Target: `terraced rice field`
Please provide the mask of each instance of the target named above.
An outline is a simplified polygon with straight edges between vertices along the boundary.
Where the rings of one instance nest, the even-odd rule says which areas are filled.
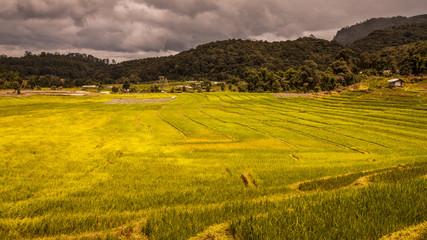
[[[370,93],[352,92],[320,98],[291,97],[279,98],[267,94],[222,93],[186,94],[156,94],[132,96],[34,96],[23,98],[0,97],[0,239],[68,239],[72,237],[79,239],[341,239],[377,239],[408,227],[424,226],[427,219],[427,98],[425,93],[384,90]],[[139,100],[113,100],[118,98]],[[426,236],[424,229],[420,236]]]

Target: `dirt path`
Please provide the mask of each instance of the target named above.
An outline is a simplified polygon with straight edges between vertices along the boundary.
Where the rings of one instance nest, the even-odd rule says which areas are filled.
[[[47,90],[49,91],[43,90],[23,90],[22,89],[21,94],[17,94],[12,90],[4,90],[0,91],[0,97],[28,97],[34,95],[46,95],[59,96],[57,95],[64,96],[83,96],[88,95],[92,96],[95,95],[99,95],[101,94],[92,92],[84,91],[78,91],[58,90]]]

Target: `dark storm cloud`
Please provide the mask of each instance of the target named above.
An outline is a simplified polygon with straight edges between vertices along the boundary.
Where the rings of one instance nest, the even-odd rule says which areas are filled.
[[[187,0],[176,1],[166,0],[147,0],[145,1],[138,1],[138,2],[147,4],[149,6],[159,9],[167,10],[171,10],[176,13],[180,15],[185,15],[194,17],[196,15],[204,12],[208,12],[217,10],[218,8],[216,4],[217,1],[209,1]]]
[[[246,38],[272,40],[294,39],[312,33],[321,38],[332,38],[337,29],[374,17],[403,15],[409,16],[426,13],[425,0],[346,0],[208,0],[54,0],[1,0],[0,17],[0,48],[7,53],[8,49],[58,50],[67,49],[85,49],[107,53],[121,52],[125,56],[134,57],[138,53],[143,57],[148,52],[172,53],[184,50],[206,42],[234,38]]]

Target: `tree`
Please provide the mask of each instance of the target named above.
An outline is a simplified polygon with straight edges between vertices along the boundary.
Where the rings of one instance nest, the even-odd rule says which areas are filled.
[[[19,82],[17,81],[13,81],[11,86],[12,86],[12,87],[15,91],[15,93],[20,94],[20,86],[21,86]]]
[[[262,68],[260,69],[251,69],[245,72],[244,77],[244,81],[248,84],[247,88],[249,92],[260,92],[269,91],[271,88],[271,84],[273,83],[274,77],[274,72],[271,71],[266,68]]]
[[[135,74],[131,74],[129,77],[129,81],[134,84],[136,84],[140,82],[141,80],[141,78]]]
[[[204,79],[202,83],[202,87],[205,88],[206,92],[210,92],[211,90],[212,83],[208,79]]]
[[[42,87],[61,86],[62,86],[62,83],[59,77],[56,77],[58,76],[48,74],[40,77],[38,79],[37,85],[38,85]]]
[[[152,85],[150,87],[150,92],[155,93],[160,92],[161,91],[160,87],[156,84]]]
[[[31,75],[28,79],[28,81],[27,86],[32,89],[35,89],[36,88],[38,83],[39,77],[35,75]]]
[[[238,84],[238,91],[241,92],[247,92],[248,90],[248,83],[244,81],[240,81]]]
[[[426,72],[427,58],[427,57],[420,56],[422,55],[420,54],[414,54],[413,56],[412,54],[410,61],[413,75],[414,74],[421,74]]]
[[[123,90],[127,92],[129,89],[131,84],[129,80],[126,78],[123,83],[122,88]]]
[[[224,82],[220,82],[219,85],[221,89],[221,91],[225,91],[225,87],[226,87]]]
[[[283,90],[279,81],[277,79],[273,82],[272,87],[272,91],[275,92],[279,92],[283,91]]]
[[[336,80],[334,75],[325,73],[322,73],[322,80],[320,86],[321,89],[325,91],[327,91],[334,90],[336,87]]]
[[[23,82],[18,73],[13,71],[10,71],[3,73],[0,75],[0,79],[1,77],[5,83],[6,88],[10,87],[11,88],[15,90],[15,93],[20,94],[21,86]]]
[[[355,83],[355,79],[354,75],[350,70],[347,64],[343,59],[340,59],[336,61],[332,63],[331,63],[327,70],[327,72],[336,76],[337,83],[341,84],[343,86],[347,86]]]
[[[297,80],[297,84],[298,88],[304,92],[307,92],[313,90],[319,85],[320,81],[320,74],[318,70],[317,69],[317,65],[315,62],[311,61],[306,61],[306,65],[302,66],[299,70],[297,75],[298,77],[294,80]]]

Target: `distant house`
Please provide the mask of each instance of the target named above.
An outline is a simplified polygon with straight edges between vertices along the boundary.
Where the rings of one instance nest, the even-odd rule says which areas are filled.
[[[384,70],[383,73],[384,76],[390,76],[392,72],[390,71],[392,70]]]
[[[389,83],[389,87],[402,87],[403,85],[403,83],[404,81],[400,79],[391,79],[387,81]]]

